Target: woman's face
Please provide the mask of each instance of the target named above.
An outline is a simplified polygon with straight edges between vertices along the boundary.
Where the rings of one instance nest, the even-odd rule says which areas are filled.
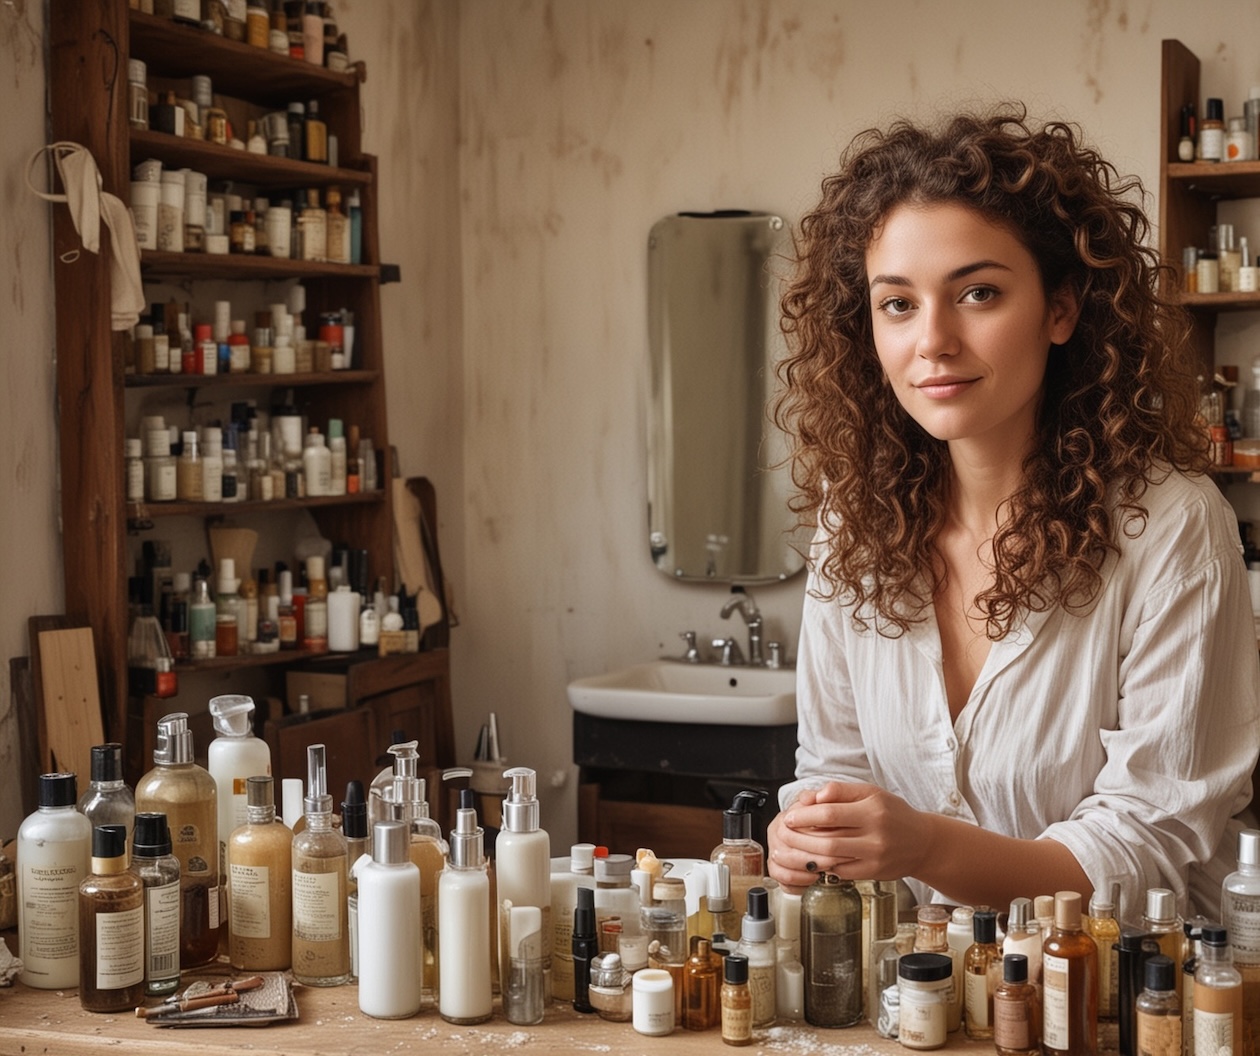
[[[997,456],[1022,458],[1031,442],[1051,344],[1068,340],[1078,316],[1075,298],[1066,287],[1047,300],[1036,260],[1010,231],[960,203],[927,204],[903,204],[893,208],[866,253],[874,343],[882,366],[902,406],[933,438],[979,446]]]

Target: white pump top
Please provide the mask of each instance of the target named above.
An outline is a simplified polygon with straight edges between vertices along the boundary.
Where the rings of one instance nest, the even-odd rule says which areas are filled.
[[[250,696],[237,694],[226,694],[213,697],[208,704],[216,733],[220,736],[239,738],[252,737],[253,727],[252,719],[256,704]]]

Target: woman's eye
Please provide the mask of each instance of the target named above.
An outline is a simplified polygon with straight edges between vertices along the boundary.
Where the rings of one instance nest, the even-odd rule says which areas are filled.
[[[991,287],[977,287],[967,290],[964,294],[964,300],[970,303],[986,303],[995,298],[997,294],[997,290]]]
[[[911,303],[905,298],[899,297],[891,297],[883,300],[879,303],[879,310],[887,315],[896,316],[903,314],[911,309]]]

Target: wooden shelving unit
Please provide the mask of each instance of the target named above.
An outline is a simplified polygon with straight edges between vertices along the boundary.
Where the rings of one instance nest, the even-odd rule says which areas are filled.
[[[360,67],[337,73],[130,9],[126,0],[53,0],[50,10],[50,90],[53,139],[82,143],[97,161],[105,190],[127,202],[133,165],[154,157],[168,167],[187,168],[264,193],[269,189],[339,186],[359,191],[362,202],[362,265],[341,265],[261,257],[143,252],[141,264],[144,283],[175,282],[188,289],[204,281],[247,283],[301,279],[306,290],[308,324],[322,312],[348,307],[355,315],[354,369],[327,373],[134,376],[124,371],[127,334],[110,331],[109,249],[65,259],[80,243],[66,208],[56,207],[54,237],[63,542],[67,615],[86,620],[94,630],[107,736],[126,743],[156,704],[128,697],[126,654],[130,562],[127,536],[183,516],[207,521],[246,512],[256,519],[275,511],[308,510],[325,538],[369,549],[372,574],[393,582],[393,534],[379,293],[380,275],[375,159],[361,151]],[[337,416],[374,442],[381,490],[339,497],[231,503],[126,503],[122,451],[144,402],[170,396],[201,407],[206,400],[228,403],[250,389],[280,390],[293,388],[313,424]],[[151,85],[184,82],[194,74],[210,75],[218,104],[249,114],[318,98],[322,117],[339,144],[337,167],[248,153],[215,144],[128,127],[126,66],[133,56],[146,62]],[[181,665],[180,671],[226,672],[312,661],[308,654],[287,652]],[[426,658],[423,679],[439,689],[446,731],[450,731],[445,649]],[[356,666],[380,664],[382,672],[412,671],[401,659],[348,658]],[[453,749],[444,742],[439,765],[451,765]],[[159,704],[180,711],[179,698]],[[362,746],[374,757],[384,744]]]

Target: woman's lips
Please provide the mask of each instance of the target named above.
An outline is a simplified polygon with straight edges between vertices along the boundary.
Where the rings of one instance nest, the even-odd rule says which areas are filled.
[[[932,399],[945,399],[956,396],[968,389],[978,379],[970,378],[960,378],[944,377],[931,379],[920,383],[915,387],[925,396]]]

